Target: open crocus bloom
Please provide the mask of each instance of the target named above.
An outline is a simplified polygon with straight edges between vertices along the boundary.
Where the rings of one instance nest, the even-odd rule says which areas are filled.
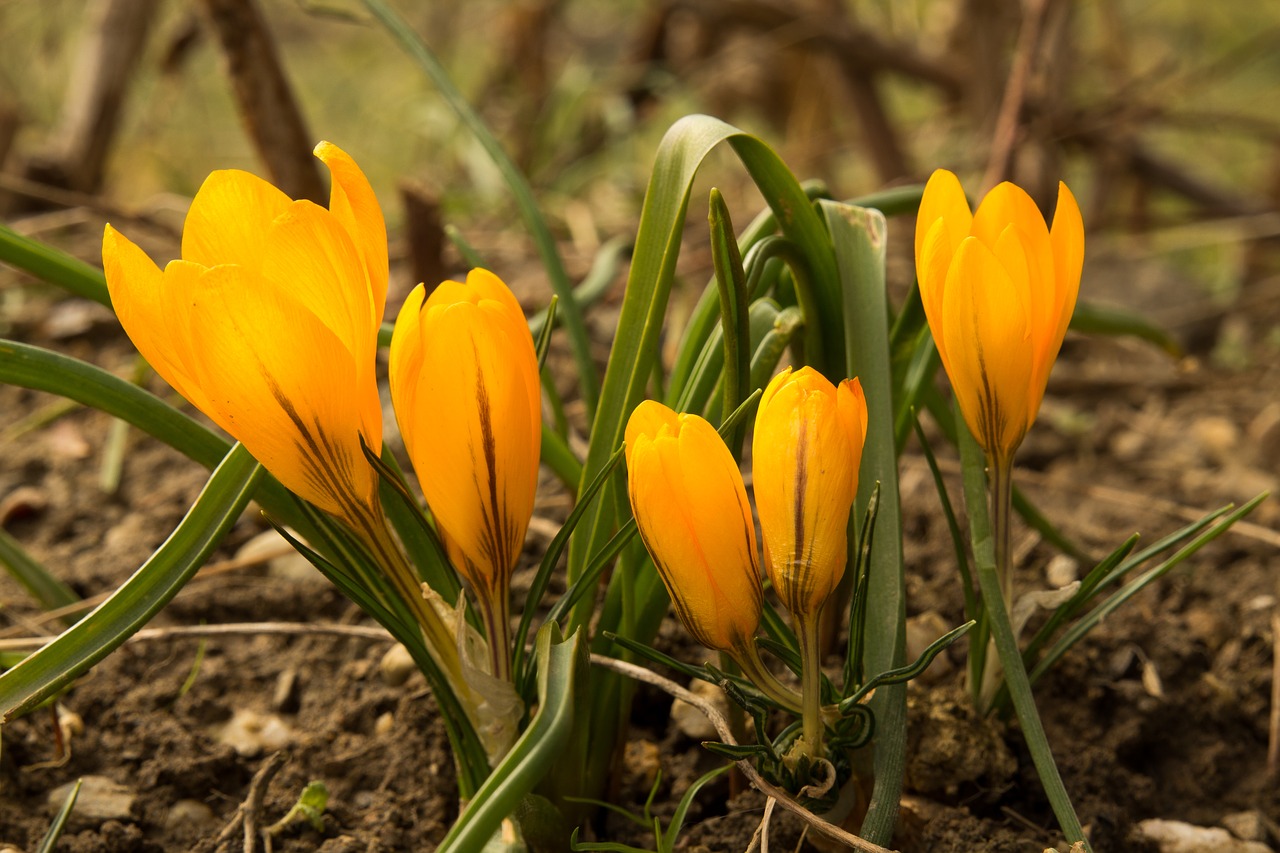
[[[1033,201],[1023,190],[1006,181],[987,194],[974,215],[957,178],[950,171],[937,170],[927,184],[918,215],[915,245],[920,292],[933,337],[969,428],[990,458],[1009,460],[1036,418],[1048,379],[1076,303],[1084,252],[1083,224],[1076,201],[1065,185],[1061,183],[1051,231]]]
[[[195,196],[184,225],[181,259],[169,262],[162,272],[139,247],[108,225],[103,238],[103,262],[113,306],[127,334],[154,369],[181,394],[240,442],[292,492],[356,526],[363,527],[376,500],[377,477],[362,455],[360,439],[376,452],[382,441],[381,413],[374,371],[377,335],[386,298],[388,263],[384,219],[368,181],[350,156],[324,141],[314,151],[332,172],[332,189],[329,210],[306,200],[294,201],[266,181],[240,170],[214,171]]]
[[[847,524],[856,493],[867,419],[866,402],[858,379],[846,380],[837,387],[808,365],[794,372],[789,367],[769,382],[760,401],[753,441],[754,489],[764,547],[765,567],[786,609],[801,618],[816,617],[844,574],[847,557]]]
[[[671,596],[677,615],[696,640],[712,649],[737,652],[748,651],[761,617],[762,595],[757,566],[755,532],[741,474],[727,446],[709,422],[693,414],[679,414],[655,401],[643,401],[631,414],[625,435],[630,501],[641,536]]]
[[[391,347],[389,372],[392,398],[401,432],[428,504],[438,523],[453,563],[487,605],[505,602],[512,572],[520,554],[534,505],[541,446],[540,379],[534,344],[525,316],[513,294],[495,274],[483,269],[473,269],[465,282],[443,281],[427,299],[422,284],[411,292],[397,319]]]

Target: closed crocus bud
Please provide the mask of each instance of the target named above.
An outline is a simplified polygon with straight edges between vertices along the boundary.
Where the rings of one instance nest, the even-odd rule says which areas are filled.
[[[786,369],[771,381],[762,396],[756,419],[753,443],[753,485],[764,545],[765,566],[783,604],[799,618],[815,617],[843,576],[847,557],[847,524],[856,493],[867,420],[866,402],[858,379],[846,380],[837,386],[808,366],[796,371]]]
[[[482,605],[505,602],[511,574],[518,560],[533,509],[539,467],[541,430],[539,370],[532,337],[524,315],[514,295],[496,275],[482,268],[470,271],[465,282],[443,281],[428,298],[421,284],[412,291],[398,316],[391,345],[389,369],[391,394],[399,426],[425,496],[450,553],[451,560],[480,596]]]
[[[929,180],[919,210],[915,240],[917,270],[921,296],[933,337],[970,431],[991,459],[1009,461],[1037,416],[1048,378],[1076,304],[1084,252],[1083,224],[1076,201],[1065,185],[1060,184],[1051,230],[1036,205],[1024,191],[1007,181],[992,189],[973,215],[956,176],[940,169]]]
[[[678,414],[660,403],[646,400],[636,408],[629,419],[625,435],[630,501],[642,538],[668,590],[679,618],[694,638],[709,648],[732,652],[749,650],[760,621],[762,595],[757,564],[754,526],[741,474],[727,446],[709,423],[696,415]]]
[[[329,209],[304,200],[294,201],[268,182],[238,169],[212,173],[195,196],[184,223],[181,257],[160,270],[139,247],[108,225],[103,239],[103,263],[112,304],[127,334],[157,373],[239,442],[290,490],[364,531],[374,525],[377,479],[361,450],[360,439],[377,452],[382,446],[382,421],[375,375],[376,340],[384,308],[388,273],[387,244],[383,216],[365,176],[348,155],[327,142],[314,149],[333,175]]]

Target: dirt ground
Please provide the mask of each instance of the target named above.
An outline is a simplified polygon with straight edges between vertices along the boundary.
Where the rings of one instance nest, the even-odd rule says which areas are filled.
[[[90,775],[115,783],[114,796],[96,796],[97,816],[82,799],[59,851],[244,850],[240,831],[224,832],[270,753],[283,748],[289,757],[267,789],[257,820],[263,826],[281,819],[309,780],[321,780],[331,793],[322,832],[298,822],[279,832],[274,850],[412,851],[433,849],[456,816],[453,770],[436,708],[419,675],[393,686],[380,667],[389,643],[339,636],[171,637],[129,643],[63,696],[64,722],[71,722],[70,758],[56,765],[52,718],[42,711],[5,727],[0,755],[0,849],[35,850],[62,798],[59,786]],[[1106,621],[1038,686],[1037,699],[1067,786],[1099,852],[1156,850],[1134,834],[1143,819],[1170,818],[1206,826],[1260,824],[1263,843],[1279,850],[1280,794],[1266,775],[1280,556],[1280,501],[1275,499]],[[1251,283],[1225,310],[1193,292],[1171,269],[1093,253],[1085,273],[1084,298],[1108,299],[1148,310],[1187,342],[1188,356],[1177,361],[1140,342],[1071,336],[1057,367],[1039,423],[1019,456],[1018,482],[1049,517],[1091,554],[1100,557],[1135,530],[1149,543],[1212,508],[1276,488],[1280,451],[1280,278]],[[0,525],[87,598],[121,583],[172,530],[206,479],[206,471],[136,431],[131,435],[118,491],[107,496],[97,483],[110,418],[82,409],[0,445]],[[1037,851],[1061,841],[1015,724],[974,720],[962,693],[963,650],[955,647],[911,692],[908,786],[896,848],[905,851]],[[241,569],[206,568],[152,624],[162,626],[274,621],[367,623],[318,573],[278,560]],[[6,272],[0,274],[3,335],[67,352],[114,370],[129,370],[133,352],[108,313]],[[937,497],[921,456],[912,448],[903,461],[908,608],[914,624],[952,626],[962,621],[962,595]],[[645,687],[638,691],[627,761],[617,782],[623,805],[640,810],[656,769],[663,770],[657,802],[671,810],[685,786],[717,761],[670,721],[670,699]],[[699,794],[683,837],[684,850],[745,851],[764,807],[758,794],[732,793],[725,777]],[[30,636],[52,630],[16,583],[0,575],[0,636]],[[1071,573],[1049,546],[1021,527],[1014,533],[1020,588],[1045,587],[1047,569]],[[0,385],[0,432],[55,402],[31,392]],[[227,560],[266,526],[250,511],[238,524],[216,560]],[[611,817],[595,827],[597,838],[653,846],[625,822]],[[801,830],[793,820],[776,818],[771,839],[775,849],[795,849]],[[699,659],[672,621],[659,641],[690,659]],[[548,481],[538,512],[560,518],[566,502]],[[601,341],[607,341],[608,303],[597,312]]]

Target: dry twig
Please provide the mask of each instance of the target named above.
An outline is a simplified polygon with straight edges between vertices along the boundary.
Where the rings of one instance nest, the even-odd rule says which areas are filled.
[[[675,682],[658,675],[642,667],[602,655],[591,654],[591,663],[659,688],[671,695],[699,709],[713,725],[723,742],[730,745],[737,745],[726,719],[714,705]],[[892,853],[888,849],[856,836],[812,813],[800,805],[784,791],[766,781],[749,761],[741,760],[736,762],[737,767],[757,789],[800,818],[825,836],[864,853]]]
[[[259,769],[252,778],[246,798],[237,809],[231,821],[224,827],[215,840],[215,849],[219,849],[234,837],[238,828],[243,827],[244,853],[254,853],[257,847],[258,827],[258,820],[266,793],[271,781],[287,761],[288,757],[284,752],[276,752]]]

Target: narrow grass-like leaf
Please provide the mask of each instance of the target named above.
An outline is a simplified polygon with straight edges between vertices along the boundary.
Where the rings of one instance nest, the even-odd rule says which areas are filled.
[[[515,659],[513,671],[516,675],[516,683],[521,686],[519,692],[523,695],[526,676],[523,666],[525,641],[538,605],[541,601],[549,584],[552,573],[582,515],[603,486],[608,477],[624,457],[625,448],[619,448],[604,469],[588,487],[547,547],[524,603],[520,621],[513,640]]]
[[[36,853],[53,853],[77,801],[83,782],[83,778],[77,780],[36,850]]]
[[[868,407],[867,433],[860,473],[857,507],[866,507],[871,493],[878,482],[881,493],[877,518],[879,546],[871,554],[863,672],[884,672],[905,664],[905,583],[903,571],[901,511],[898,483],[885,282],[885,219],[879,211],[820,201],[836,254],[843,302],[840,310],[847,336],[846,368],[849,375],[860,377]],[[888,845],[896,825],[905,757],[906,694],[903,685],[891,685],[877,693],[872,701],[878,729],[874,758],[876,782],[861,834],[875,843]]]
[[[125,641],[166,605],[196,572],[225,536],[248,504],[263,473],[261,467],[238,443],[213,473],[203,491],[174,532],[144,564],[104,602],[46,646],[0,677],[0,724],[7,722],[65,687]]]
[[[0,223],[0,261],[8,264],[61,287],[76,295],[111,307],[110,299],[103,271],[38,241],[23,236]]]
[[[1131,581],[1073,624],[1053,646],[1049,648],[1030,674],[1031,681],[1038,680],[1059,659],[1103,619],[1143,589],[1225,532],[1236,522],[1253,511],[1270,493],[1264,492],[1223,518],[1214,526],[1200,535],[1169,558]]]
[[[750,373],[752,388],[761,388],[766,386],[784,353],[803,326],[803,314],[797,307],[793,306],[778,311],[774,314],[773,325],[761,338],[753,354]]]
[[[77,604],[82,600],[71,588],[55,576],[36,560],[6,531],[0,528],[0,562],[9,572],[47,611]],[[79,617],[69,614],[63,620],[65,624],[72,624]]]
[[[456,602],[461,588],[457,575],[449,564],[446,550],[437,532],[428,521],[416,499],[410,491],[389,449],[384,449],[381,457],[373,452],[360,437],[360,446],[366,460],[379,475],[384,496],[381,506],[411,557],[420,577],[447,602]]]
[[[722,335],[724,343],[724,366],[721,383],[723,390],[721,411],[726,413],[734,411],[749,390],[751,357],[754,351],[751,344],[748,314],[748,298],[746,276],[734,234],[731,216],[721,194],[713,187],[709,202],[709,219],[713,263],[720,301]],[[735,461],[740,461],[745,427],[738,426],[725,439]]]
[[[856,546],[852,563],[846,570],[852,578],[853,593],[850,597],[848,624],[848,636],[843,676],[843,686],[846,691],[862,683],[864,676],[863,662],[865,639],[865,623],[869,592],[869,583],[875,530],[880,500],[880,488],[878,483],[868,496],[863,522],[859,527],[849,523],[855,530]]]
[[[562,299],[561,310],[579,374],[579,388],[587,407],[588,419],[594,415],[600,392],[597,375],[582,314],[577,304],[554,237],[538,205],[528,181],[481,118],[453,83],[444,67],[427,45],[385,0],[363,0],[366,7],[395,38],[430,79],[461,121],[471,131],[502,175],[531,234],[554,293]]]
[[[127,421],[209,469],[219,464],[231,448],[231,443],[146,391],[98,367],[52,351],[6,339],[0,339],[0,382],[59,395]],[[305,523],[295,510],[292,495],[271,476],[261,478],[259,494],[254,496],[264,508],[291,526],[297,527]]]
[[[459,228],[451,224],[446,224],[443,229],[445,236],[458,252],[465,264],[472,268],[489,268],[484,259],[465,237]]]
[[[732,763],[709,771],[701,776],[691,784],[679,802],[668,826],[660,841],[659,848],[660,853],[672,853],[675,849],[676,842],[693,801],[702,788],[732,769]]]
[[[540,373],[545,367],[551,339],[551,333],[554,328],[558,298],[554,294],[546,307],[545,321],[536,338],[535,347],[538,369]]]
[[[1001,580],[997,573],[994,538],[989,516],[985,455],[967,428],[957,406],[955,417],[961,455],[966,508],[968,512],[975,566],[990,628],[1021,729],[1037,772],[1063,833],[1069,842],[1082,842],[1086,851],[1092,852],[1061,778],[1036,707],[1030,683],[1004,601]]]
[[[1151,343],[1174,358],[1181,358],[1185,353],[1177,340],[1166,330],[1157,325],[1144,315],[1114,306],[1106,306],[1086,301],[1078,301],[1070,322],[1070,329],[1081,333],[1133,337]]]
[[[548,623],[541,628],[535,641],[538,673],[538,709],[525,731],[467,804],[438,849],[442,853],[468,853],[482,849],[504,820],[553,766],[562,754],[574,728],[575,711],[585,685],[587,661],[586,647],[579,632],[563,639],[556,624]]]
[[[875,676],[859,687],[857,691],[842,700],[839,707],[842,714],[846,713],[874,689],[883,685],[902,683],[915,678],[924,672],[938,655],[977,624],[975,620],[971,620],[946,633],[929,645],[913,663]]]
[[[563,436],[544,423],[541,433],[540,454],[542,463],[549,468],[571,493],[576,494],[581,483],[583,464],[574,453]]]

